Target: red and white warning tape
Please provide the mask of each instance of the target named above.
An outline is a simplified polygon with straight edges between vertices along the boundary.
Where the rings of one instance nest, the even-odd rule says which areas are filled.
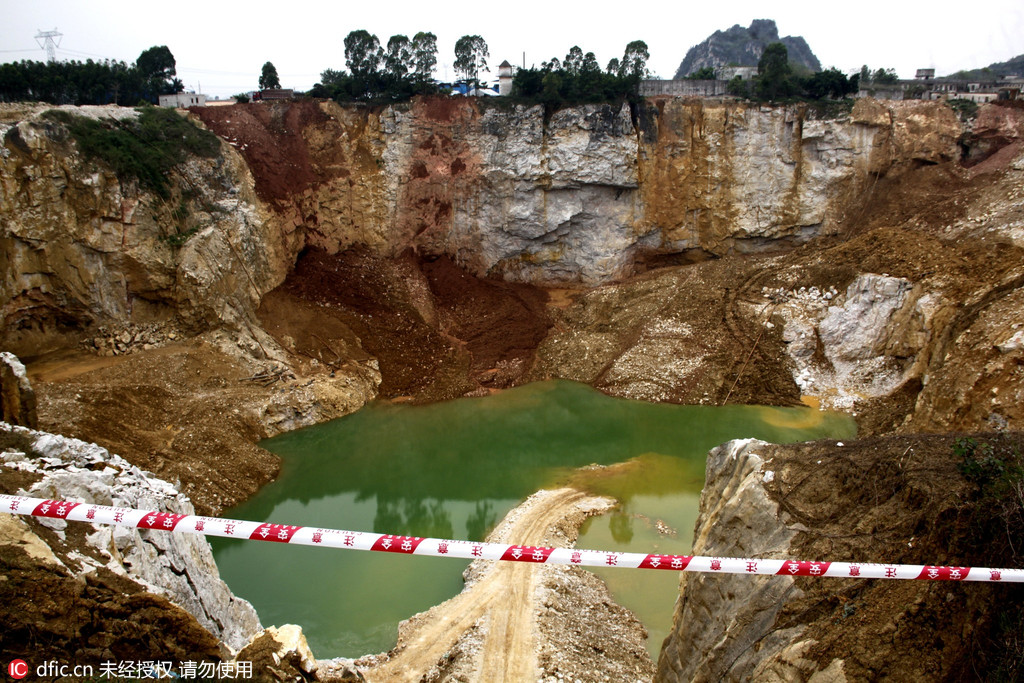
[[[1024,570],[1018,569],[839,562],[646,554],[527,546],[403,536],[235,520],[5,495],[0,495],[0,512],[165,531],[313,546],[468,559],[481,559],[568,565],[614,567],[714,573],[859,578],[970,581],[1024,583]]]

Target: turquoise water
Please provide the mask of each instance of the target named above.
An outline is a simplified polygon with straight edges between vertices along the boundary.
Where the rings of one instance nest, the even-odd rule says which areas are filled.
[[[827,437],[848,438],[856,431],[852,418],[803,408],[677,406],[610,398],[584,385],[563,380],[528,385],[489,396],[422,406],[375,403],[339,420],[279,436],[260,444],[282,457],[281,476],[249,501],[226,514],[235,518],[403,535],[482,540],[505,513],[538,489],[569,483],[621,499],[621,509],[587,523],[579,547],[640,552],[684,553],[689,550],[707,450],[729,439],[751,437],[780,442]],[[317,657],[355,656],[388,650],[396,643],[398,622],[451,597],[461,589],[464,561],[213,539],[220,572],[235,593],[253,602],[264,624],[300,623]],[[611,587],[618,600],[639,614],[651,632],[650,649],[655,652],[669,626],[678,583],[675,572],[611,571]],[[579,472],[576,468],[595,463],[616,468]]]

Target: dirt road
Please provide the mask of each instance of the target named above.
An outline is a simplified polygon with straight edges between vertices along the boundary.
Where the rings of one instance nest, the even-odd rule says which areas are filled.
[[[377,683],[428,680],[447,677],[486,681],[537,681],[546,674],[538,660],[537,652],[559,648],[559,643],[543,642],[549,629],[539,627],[538,616],[543,610],[539,604],[546,573],[556,569],[538,565],[501,562],[477,561],[467,571],[467,587],[461,594],[402,625],[398,645],[387,662],[374,669],[364,671],[367,680]],[[609,508],[613,502],[566,488],[538,492],[508,516],[488,540],[525,545],[565,545],[585,517]],[[566,612],[564,619],[572,619],[574,615]]]

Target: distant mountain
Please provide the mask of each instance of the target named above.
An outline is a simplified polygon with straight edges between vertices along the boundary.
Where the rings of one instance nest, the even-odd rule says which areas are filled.
[[[704,67],[715,67],[731,65],[752,66],[757,64],[765,47],[772,42],[781,42],[787,46],[790,63],[799,64],[815,72],[821,70],[820,62],[811,50],[804,38],[789,36],[780,39],[775,22],[769,19],[753,20],[749,28],[744,28],[737,24],[725,31],[717,31],[703,42],[691,48],[686,54],[675,75],[675,79],[680,79]]]
[[[1011,76],[1024,77],[1024,54],[1012,58],[1004,62],[994,63],[985,68],[960,71],[950,75],[948,78],[964,80],[992,80],[1007,76]]]

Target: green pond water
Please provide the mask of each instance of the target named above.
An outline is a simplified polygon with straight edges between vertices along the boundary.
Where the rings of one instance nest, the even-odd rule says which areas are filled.
[[[690,550],[707,451],[729,439],[752,437],[780,443],[826,437],[850,438],[857,428],[850,417],[803,408],[677,406],[610,398],[580,383],[553,381],[533,384],[489,396],[421,406],[374,403],[344,418],[267,440],[261,445],[282,456],[281,476],[246,503],[226,513],[234,518],[402,535],[481,540],[508,511],[538,489],[569,483],[623,501],[615,512],[588,520],[576,546],[583,548],[685,555]],[[253,602],[264,624],[299,623],[318,657],[355,656],[388,650],[396,644],[398,622],[458,594],[467,561],[212,539],[220,573],[235,593]],[[637,613],[650,632],[648,648],[655,655],[669,629],[679,573],[610,569],[599,571],[619,602]],[[578,471],[591,463],[617,467]]]

